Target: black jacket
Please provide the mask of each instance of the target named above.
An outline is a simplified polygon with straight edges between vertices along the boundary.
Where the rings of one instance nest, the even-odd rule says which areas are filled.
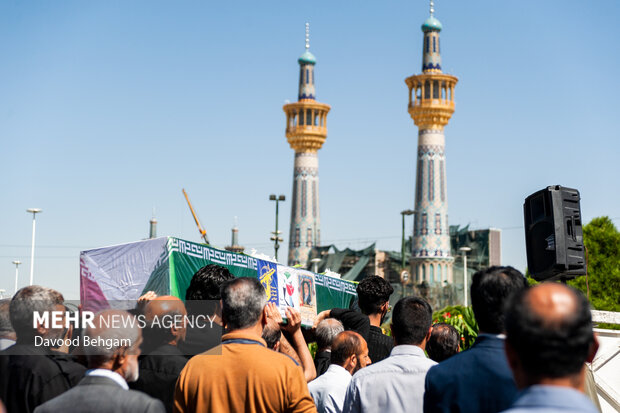
[[[322,352],[318,352],[315,356],[314,362],[317,374],[317,378],[318,377],[325,373],[329,367],[331,360],[331,351],[322,351]]]
[[[188,358],[194,355],[202,353],[221,344],[222,340],[223,327],[214,323],[212,328],[208,327],[202,328],[198,328],[198,326],[190,327],[187,328],[186,337],[184,341],[179,344],[179,348],[184,355]]]
[[[379,327],[370,325],[370,320],[366,315],[356,311],[348,309],[331,309],[330,316],[339,320],[343,323],[345,330],[351,330],[360,334],[367,342],[370,358],[372,363],[378,362],[388,357],[394,345],[392,337],[385,335]]]
[[[130,388],[141,391],[163,402],[167,412],[172,412],[173,408],[175,385],[181,371],[188,360],[176,346],[167,344],[157,348],[147,355],[140,356],[139,365],[139,379],[133,383],[129,383]]]
[[[51,352],[44,348],[28,344],[15,344],[0,353],[0,397],[6,408],[8,413],[31,413],[39,405],[63,393],[72,387],[71,381],[62,368],[60,362],[56,361]]]

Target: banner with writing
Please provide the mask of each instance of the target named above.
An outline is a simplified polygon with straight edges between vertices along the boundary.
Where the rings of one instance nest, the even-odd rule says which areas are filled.
[[[172,295],[184,300],[186,291],[194,274],[205,265],[215,264],[225,267],[236,277],[257,277],[265,290],[269,301],[277,304],[283,316],[286,307],[292,307],[301,312],[303,326],[312,326],[318,311],[337,307],[348,308],[356,295],[356,283],[310,272],[306,270],[286,266],[256,258],[173,237],[163,237],[155,239],[84,251],[80,252],[80,298],[83,306],[105,305],[106,301],[121,300],[136,300],[149,290],[159,295]]]

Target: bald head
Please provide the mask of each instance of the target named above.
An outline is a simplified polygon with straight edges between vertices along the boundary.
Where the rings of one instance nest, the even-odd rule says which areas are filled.
[[[148,320],[152,320],[156,317],[162,317],[171,314],[176,314],[187,315],[183,301],[176,297],[172,296],[159,296],[149,302],[145,310],[145,315]]]
[[[186,337],[186,326],[185,319],[187,312],[184,304],[179,298],[172,296],[160,296],[148,302],[145,311],[145,315],[146,319],[149,323],[148,328],[144,330],[145,340],[143,347],[144,352],[149,352],[163,345],[169,344],[175,346]]]
[[[572,316],[576,310],[578,305],[578,297],[575,291],[561,284],[551,283],[544,283],[530,290],[525,296],[526,303],[534,314],[545,324],[550,326],[564,321]]]
[[[352,331],[343,331],[336,336],[332,342],[331,355],[331,363],[339,365],[347,370],[352,374],[359,369],[368,365],[371,361],[368,356],[368,348],[365,339],[357,333]]]
[[[574,376],[580,373],[585,363],[592,355],[594,340],[591,315],[588,301],[581,292],[565,285],[556,283],[543,283],[529,289],[521,291],[514,296],[507,305],[506,320],[507,342],[513,353],[514,363],[517,363],[529,385],[549,378],[554,379]],[[511,367],[515,368],[511,360]]]

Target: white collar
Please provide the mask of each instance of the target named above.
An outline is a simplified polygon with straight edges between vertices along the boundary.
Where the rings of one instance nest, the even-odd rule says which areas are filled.
[[[327,371],[331,371],[333,374],[344,375],[351,377],[351,373],[340,365],[335,364],[331,363],[333,364],[330,364]]]
[[[119,374],[113,371],[106,369],[97,369],[88,370],[86,373],[87,376],[92,376],[105,377],[111,379],[119,385],[125,390],[129,390],[126,380]]]

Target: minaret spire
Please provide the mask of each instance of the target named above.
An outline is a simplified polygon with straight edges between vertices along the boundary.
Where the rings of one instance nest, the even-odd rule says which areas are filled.
[[[442,29],[441,23],[434,16],[434,1],[430,0],[430,15],[421,26],[424,36],[422,74],[410,76],[405,81],[409,90],[409,100],[408,111],[419,130],[416,165],[415,216],[412,249],[411,270],[415,281],[441,285],[453,282],[452,267],[455,258],[451,256],[448,218],[448,205],[446,173],[445,139],[444,130],[454,111],[454,89],[458,79],[454,76],[442,72],[439,45],[439,34]]]
[[[240,245],[239,246],[238,236],[239,228],[238,230],[238,225],[237,216],[235,216],[234,219],[234,224],[232,230],[231,245],[225,247],[226,250],[239,253],[243,253],[244,249],[244,247]]]
[[[156,233],[157,221],[155,217],[155,207],[153,207],[152,216],[151,220],[150,221],[149,220],[150,224],[149,238],[152,239],[157,237]]]
[[[316,59],[313,54],[309,50],[310,45],[309,34],[309,23],[305,23],[305,52],[299,57],[298,62],[300,66],[298,100],[310,99],[314,100],[316,96],[315,90],[314,71],[314,67],[316,63]]]
[[[318,151],[326,140],[327,133],[326,118],[331,106],[315,101],[315,82],[314,71],[316,59],[309,49],[309,23],[306,23],[305,42],[305,50],[298,60],[300,70],[299,81],[298,102],[285,104],[283,108],[287,116],[286,125],[286,136],[291,148],[295,150],[294,173],[289,240],[289,248],[288,265],[300,264],[305,267],[309,253],[313,246],[320,245],[320,220],[319,197],[318,160]]]

